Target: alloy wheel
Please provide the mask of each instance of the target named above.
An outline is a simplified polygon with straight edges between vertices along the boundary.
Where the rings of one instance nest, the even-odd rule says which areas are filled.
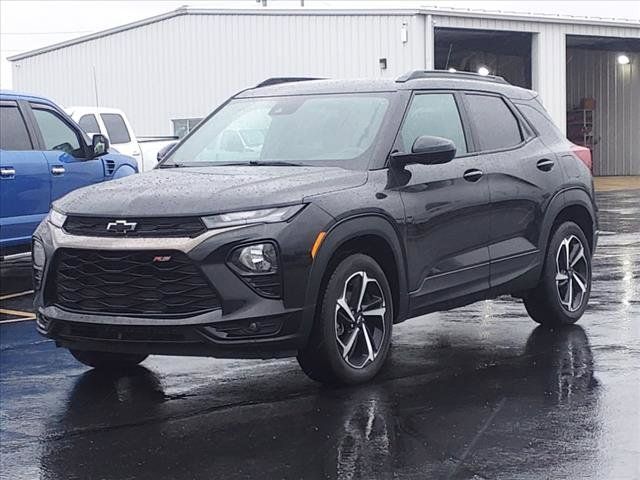
[[[384,317],[386,313],[386,303],[383,291],[377,280],[369,276],[363,270],[353,274],[346,280],[341,297],[336,301],[335,316],[335,333],[340,353],[344,361],[350,366],[357,369],[363,368],[375,360],[382,346],[386,334]]]
[[[580,309],[586,297],[589,278],[589,271],[588,260],[585,254],[585,249],[580,239],[574,235],[567,237],[561,242],[556,255],[556,274],[555,279],[557,290],[561,303],[566,310],[570,312],[574,312]]]

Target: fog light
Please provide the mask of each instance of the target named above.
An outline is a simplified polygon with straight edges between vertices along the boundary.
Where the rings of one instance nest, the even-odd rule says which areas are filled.
[[[243,272],[252,273],[275,273],[278,269],[278,261],[275,246],[271,243],[262,243],[239,248],[233,252],[231,259],[231,263]]]

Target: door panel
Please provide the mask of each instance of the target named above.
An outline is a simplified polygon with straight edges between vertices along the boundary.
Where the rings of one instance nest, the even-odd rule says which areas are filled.
[[[32,111],[42,138],[44,154],[47,161],[51,182],[51,191],[52,201],[75,189],[100,182],[104,179],[104,168],[101,159],[84,159],[85,152],[84,143],[81,133],[72,125],[66,121],[62,115],[52,109],[32,105]]]
[[[469,141],[462,123],[456,98],[451,92],[427,92],[414,95],[396,142],[395,150],[408,152],[417,137],[424,135],[438,136],[450,139],[456,146],[458,157],[446,164],[434,165],[408,165],[402,170],[395,171],[406,213],[406,245],[408,258],[409,288],[411,294],[410,307],[414,314],[423,311],[432,305],[478,293],[489,289],[489,253],[488,249],[490,209],[488,182],[476,157],[464,156],[469,149]]]
[[[491,277],[492,295],[530,288],[536,283],[545,247],[540,240],[542,224],[547,205],[563,182],[563,174],[556,164],[556,157],[532,131],[525,123],[521,116],[508,100],[496,94],[474,93],[465,94],[465,105],[469,115],[480,157],[485,165],[491,195],[491,239],[489,249],[491,261]]]
[[[488,289],[489,285],[489,237],[490,209],[488,181],[484,176],[473,182],[463,179],[464,172],[477,166],[477,158],[455,158],[451,163],[442,165],[411,165],[405,168],[411,175],[407,185],[400,189],[407,217],[407,248],[409,271],[409,289],[413,292],[412,307],[418,308]]]
[[[30,243],[30,237],[37,226],[48,212],[50,203],[50,180],[46,160],[41,152],[33,150],[33,143],[22,114],[19,109],[16,102],[2,101],[0,105],[0,188],[1,192],[0,211],[0,227],[2,246],[7,247]]]
[[[12,151],[0,150],[0,185],[1,191],[0,216],[3,246],[9,246],[21,243],[28,243],[32,234],[38,225],[48,213],[50,204],[50,177],[46,160],[41,152],[35,151]]]

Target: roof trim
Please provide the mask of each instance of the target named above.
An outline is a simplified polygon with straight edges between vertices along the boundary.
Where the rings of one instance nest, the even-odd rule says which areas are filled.
[[[426,6],[420,9],[419,13],[426,15],[493,19],[521,21],[539,23],[574,24],[596,26],[608,26],[636,28],[640,28],[640,20],[621,18],[593,17],[551,14],[498,11],[494,10],[474,9],[453,8],[449,7],[444,8],[440,8],[436,6]]]
[[[288,9],[207,9],[182,7],[169,12],[65,41],[11,56],[6,59],[13,62],[100,38],[185,15],[259,15],[274,16],[285,15],[340,16],[344,15],[359,16],[375,15],[400,16],[424,15],[481,18],[546,23],[575,24],[598,26],[614,26],[624,28],[640,28],[640,20],[568,16],[467,9],[428,7],[417,9]]]

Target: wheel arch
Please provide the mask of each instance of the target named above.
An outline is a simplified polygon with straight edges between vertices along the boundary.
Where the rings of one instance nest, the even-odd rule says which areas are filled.
[[[394,324],[406,319],[408,303],[405,253],[401,237],[392,220],[381,214],[364,214],[340,220],[330,228],[312,264],[307,287],[305,304],[311,306],[304,313],[305,337],[310,331],[320,303],[320,296],[332,270],[339,262],[351,253],[364,253],[374,258],[384,271],[391,286],[394,304]]]
[[[118,167],[116,171],[113,173],[112,178],[113,179],[123,178],[134,174],[137,173],[135,169],[130,165],[126,164],[122,164],[122,165]]]
[[[574,188],[565,191],[553,198],[547,210],[547,214],[543,225],[541,239],[541,250],[546,253],[552,235],[556,227],[565,221],[572,221],[580,226],[588,240],[590,249],[592,253],[595,249],[597,238],[596,234],[597,222],[596,207],[590,195],[584,190],[580,188]]]

